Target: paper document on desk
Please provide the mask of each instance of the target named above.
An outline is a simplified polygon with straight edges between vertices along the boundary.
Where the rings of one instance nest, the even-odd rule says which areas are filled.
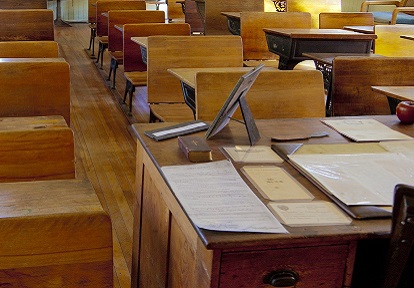
[[[169,166],[165,166],[161,168],[166,178],[168,183],[189,217],[193,222],[197,226],[204,229],[220,231],[243,232],[280,233],[288,233],[281,224],[262,202],[246,184],[229,161],[225,160],[200,164]]]
[[[413,185],[414,166],[413,158],[400,153],[367,153],[365,154],[295,154],[289,156],[293,164],[308,177],[316,182],[328,193],[333,195],[347,205],[392,205],[395,185],[399,183],[409,184]]]
[[[327,119],[321,120],[323,123],[331,127],[337,131],[341,134],[353,140],[358,142],[394,140],[408,140],[413,138],[409,136],[394,130],[390,128],[378,121],[374,119],[362,118],[345,118],[343,119]]]

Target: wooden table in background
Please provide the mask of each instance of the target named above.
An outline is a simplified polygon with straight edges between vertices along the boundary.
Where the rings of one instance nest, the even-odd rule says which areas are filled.
[[[266,35],[269,51],[274,53],[280,56],[279,63],[279,69],[292,69],[295,65],[304,60],[308,60],[308,57],[303,56],[303,53],[370,53],[372,45],[372,41],[376,38],[376,34],[366,34],[340,29],[299,29],[265,28],[264,31]]]

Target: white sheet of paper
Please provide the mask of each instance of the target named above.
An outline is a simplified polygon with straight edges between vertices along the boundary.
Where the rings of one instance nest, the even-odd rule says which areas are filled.
[[[186,165],[168,166],[161,167],[169,185],[194,224],[201,228],[210,230],[240,232],[283,233],[288,233],[286,230],[259,198],[251,190],[243,180],[229,161],[225,160],[206,163]]]
[[[407,140],[413,138],[409,136],[394,130],[390,128],[378,121],[374,119],[366,118],[350,118],[348,119],[325,119],[320,121],[331,127],[337,131],[341,134],[357,142],[370,141],[398,140]]]
[[[289,156],[292,161],[301,169],[310,176],[315,179],[331,193],[347,205],[393,205],[393,200],[394,188],[396,184],[401,183],[413,185],[414,179],[414,163],[413,159],[402,154],[392,153],[368,153],[366,154],[338,154],[314,155],[310,154],[294,155]]]
[[[234,162],[251,163],[263,163],[261,164],[270,163],[282,163],[283,159],[278,156],[269,146],[260,145],[256,146],[240,145],[234,146],[224,146],[223,149],[231,158]]]
[[[344,225],[349,224],[353,221],[348,217],[333,203],[325,201],[311,201],[313,202],[295,203],[282,203],[270,202],[268,205],[271,210],[274,211],[283,224],[290,226],[313,226],[336,225]]]
[[[311,201],[314,197],[311,193],[284,170],[282,167],[270,166],[244,166],[241,170],[254,185],[264,198],[274,201]]]

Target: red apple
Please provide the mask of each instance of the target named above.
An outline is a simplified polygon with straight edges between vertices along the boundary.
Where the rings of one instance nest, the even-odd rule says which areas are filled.
[[[402,101],[397,105],[396,110],[396,114],[400,121],[404,124],[413,124],[414,122],[414,101]]]

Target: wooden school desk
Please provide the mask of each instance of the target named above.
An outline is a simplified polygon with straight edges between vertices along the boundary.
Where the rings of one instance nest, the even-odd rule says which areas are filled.
[[[230,32],[234,35],[240,35],[240,12],[221,12],[222,15],[226,16],[227,20],[227,25]]]
[[[137,137],[137,160],[133,242],[132,287],[270,287],[263,283],[265,276],[274,275],[276,271],[282,270],[298,274],[299,280],[296,287],[350,287],[354,270],[356,250],[363,240],[370,245],[381,239],[387,239],[390,235],[391,220],[387,219],[353,220],[351,225],[318,227],[287,227],[289,234],[245,233],[218,232],[201,229],[194,225],[169,187],[160,168],[167,165],[186,165],[190,163],[178,147],[177,138],[157,142],[144,135],[145,131],[172,125],[172,123],[140,124],[132,124],[132,129]],[[329,132],[329,137],[308,140],[304,143],[348,143],[348,140],[325,125],[317,118],[259,120],[255,121],[262,136],[258,145],[271,145],[271,137],[278,133],[291,133],[298,130],[310,133],[325,131]],[[226,145],[249,145],[249,141],[243,125],[235,121],[231,121],[228,126],[207,143],[212,149],[213,161],[226,159],[219,149]],[[316,199],[325,200],[329,199],[320,190],[300,174],[285,161],[281,166],[310,191]],[[373,117],[395,130],[414,136],[412,125],[401,125],[395,115]],[[366,269],[377,263],[368,263],[361,268]],[[257,190],[252,188],[258,197],[263,200]],[[200,132],[195,135],[203,136],[205,132]],[[385,249],[377,251],[380,255]],[[367,262],[372,258],[364,258]]]
[[[309,59],[314,60],[316,68],[323,73],[324,81],[324,85],[327,92],[326,109],[326,116],[331,116],[332,111],[331,110],[331,100],[332,94],[331,96],[332,82],[332,69],[334,58],[340,56],[349,56],[356,57],[354,56],[367,57],[381,57],[381,55],[370,53],[303,53],[302,55],[309,58]]]
[[[305,53],[367,53],[371,52],[372,42],[376,37],[376,34],[366,34],[339,29],[299,29],[265,28],[264,31],[266,35],[269,51],[274,53],[280,56],[279,63],[279,69],[292,69],[297,63],[309,59],[301,54]]]

